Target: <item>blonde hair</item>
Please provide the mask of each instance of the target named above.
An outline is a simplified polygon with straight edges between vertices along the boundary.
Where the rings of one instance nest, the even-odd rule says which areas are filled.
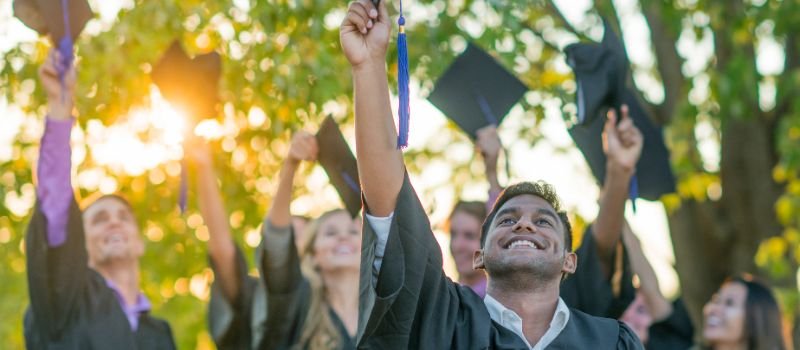
[[[321,276],[314,261],[314,245],[322,223],[337,213],[346,213],[345,209],[337,209],[326,212],[311,222],[305,230],[306,241],[301,252],[301,268],[304,276],[309,283],[311,291],[308,311],[299,342],[297,347],[314,350],[321,349],[338,349],[342,343],[341,335],[334,325],[330,315],[329,306],[326,299],[327,291]]]

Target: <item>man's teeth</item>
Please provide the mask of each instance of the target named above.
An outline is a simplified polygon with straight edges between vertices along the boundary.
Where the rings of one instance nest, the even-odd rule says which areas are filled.
[[[537,249],[539,249],[534,243],[529,241],[523,240],[513,241],[509,246],[509,249],[513,249],[519,247],[527,247]]]

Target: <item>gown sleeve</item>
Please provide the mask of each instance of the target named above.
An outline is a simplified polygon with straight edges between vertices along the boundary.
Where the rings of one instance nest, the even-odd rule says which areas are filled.
[[[445,276],[442,267],[442,253],[433,234],[426,214],[413,189],[406,174],[387,232],[375,232],[380,227],[374,227],[369,215],[364,221],[361,268],[359,308],[359,324],[357,336],[358,349],[461,349],[488,348],[491,336],[491,322],[482,300],[468,288],[458,285]],[[380,259],[379,268],[375,263],[376,259]]]
[[[59,246],[51,247],[47,239],[48,229],[47,220],[41,211],[39,204],[37,204],[26,235],[27,274],[30,303],[30,322],[26,322],[27,326],[37,328],[29,333],[44,337],[41,341],[46,342],[50,339],[57,339],[66,332],[80,312],[81,302],[88,291],[87,287],[89,275],[88,257],[85,245],[81,212],[72,198],[68,216],[65,240]]]
[[[38,183],[37,188],[37,202],[26,235],[27,272],[30,302],[30,309],[27,326],[36,330],[25,330],[29,334],[36,334],[43,337],[40,341],[46,342],[51,339],[61,336],[68,328],[79,310],[81,297],[87,290],[87,282],[89,277],[88,256],[85,248],[82,215],[74,198],[71,186],[71,151],[69,139],[74,119],[57,120],[47,117],[45,125],[45,130],[42,137],[37,170]]]
[[[259,249],[259,256],[258,262],[261,274],[267,293],[267,312],[265,330],[262,339],[262,349],[289,349],[296,345],[300,340],[311,297],[311,289],[309,283],[302,275],[299,256],[294,243],[294,233],[291,227],[276,227],[267,220],[264,224],[263,240]]]
[[[240,248],[236,246],[235,260],[238,286],[238,294],[234,300],[229,300],[223,293],[219,278],[215,278],[211,286],[211,296],[209,304],[208,319],[210,333],[218,349],[224,350],[229,349],[248,349],[252,348],[251,320],[253,309],[253,300],[257,291],[258,279],[247,275],[247,264]],[[212,259],[209,259],[211,267],[216,277],[219,273]]]

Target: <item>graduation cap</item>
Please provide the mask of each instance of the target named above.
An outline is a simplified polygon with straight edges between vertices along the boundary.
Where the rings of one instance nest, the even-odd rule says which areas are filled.
[[[629,115],[643,136],[643,147],[641,156],[636,166],[636,177],[638,185],[638,196],[650,200],[657,200],[664,194],[675,192],[675,179],[670,166],[668,150],[665,145],[661,128],[653,124],[646,112],[633,93],[627,89],[622,96],[624,104],[628,105]],[[569,133],[586,159],[595,177],[600,183],[604,183],[606,167],[606,158],[602,146],[602,135],[605,118],[596,118],[587,125],[575,125],[570,129]]]
[[[86,24],[93,15],[87,0],[14,0],[13,5],[14,14],[27,26],[36,31],[41,35],[50,35],[51,39],[56,46],[61,57],[56,63],[56,69],[63,89],[64,88],[66,72],[72,67],[74,58],[73,51],[73,45],[74,41],[82,31]]]
[[[218,88],[222,69],[220,56],[216,52],[200,55],[190,58],[183,49],[177,40],[168,49],[154,67],[152,73],[152,79],[159,89],[162,95],[167,100],[174,106],[190,114],[189,117],[193,120],[199,120],[215,116],[215,110],[218,100]]]
[[[316,139],[319,146],[318,161],[328,175],[330,182],[338,192],[345,205],[346,208],[352,217],[356,217],[361,208],[361,193],[358,174],[357,162],[336,123],[331,116],[326,117],[316,135]]]
[[[505,117],[508,112],[524,94],[528,89],[522,82],[509,72],[492,57],[476,45],[470,43],[462,54],[458,56],[448,69],[438,80],[427,99],[452,120],[474,140],[478,129],[490,125],[499,125]]]
[[[175,41],[155,65],[151,75],[154,82],[158,87],[163,97],[175,107],[179,108],[187,113],[190,119],[196,121],[215,116],[215,110],[218,100],[218,87],[221,74],[221,60],[219,55],[214,52],[190,58],[183,49],[178,41]],[[186,160],[182,160],[182,167],[179,200],[181,212],[185,212],[187,200],[188,185]]]
[[[77,38],[84,28],[87,22],[92,18],[93,14],[87,0],[14,0],[13,5],[14,14],[21,22],[41,35],[50,35],[53,42],[57,44],[69,33],[68,39],[72,42]],[[66,4],[66,11],[63,9]]]
[[[576,94],[576,103],[578,107],[578,124],[590,124],[599,116],[603,115],[608,108],[617,108],[617,115],[621,115],[618,110],[622,104],[629,64],[622,43],[606,20],[604,18],[604,35],[601,43],[578,43],[569,45],[565,49],[567,63],[574,70],[577,85]]]

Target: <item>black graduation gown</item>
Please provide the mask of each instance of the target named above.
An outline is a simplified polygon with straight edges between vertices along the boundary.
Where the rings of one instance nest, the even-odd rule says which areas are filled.
[[[289,255],[285,264],[272,265],[267,257],[268,251],[262,246],[267,243],[262,239],[262,245],[259,249],[262,256],[258,259],[267,292],[267,318],[264,337],[260,349],[295,349],[300,341],[311,298],[311,285],[301,272],[300,259],[294,244],[294,233],[290,227],[291,239],[287,240],[290,245],[287,249]],[[346,328],[338,316],[329,308],[330,316],[335,328],[339,331],[342,342],[339,349],[346,350],[355,349],[355,342],[347,332]]]
[[[568,306],[594,316],[618,319],[635,298],[636,291],[632,283],[633,274],[624,244],[618,243],[621,249],[617,250],[611,258],[611,270],[607,278],[602,268],[603,263],[600,259],[591,225],[589,226],[583,236],[582,243],[575,253],[578,257],[578,265],[574,274],[568,276],[561,286],[560,295]]]
[[[176,349],[168,323],[147,314],[140,315],[138,329],[134,332],[113,290],[109,288],[101,275],[87,266],[88,256],[86,249],[81,213],[73,199],[70,209],[66,242],[58,247],[50,248],[47,241],[46,220],[37,203],[26,237],[27,269],[29,288],[30,306],[25,315],[24,326],[26,345],[27,349],[112,349],[116,350],[141,349]]]
[[[382,263],[377,281],[373,281],[376,241],[376,236],[368,222],[364,221],[360,285],[358,343],[358,349],[527,349],[524,341],[511,331],[492,321],[482,299],[469,288],[451,281],[443,272],[441,251],[430,228],[427,216],[406,176],[398,197]],[[628,327],[616,320],[599,318],[571,309],[571,315],[566,327],[550,345],[548,349],[642,349],[641,343]]]
[[[249,275],[246,261],[239,246],[237,244],[235,259],[237,279],[239,286],[239,292],[234,300],[228,300],[223,293],[219,278],[215,278],[211,288],[211,295],[208,307],[208,324],[211,336],[219,350],[234,350],[257,349],[262,338],[266,308],[266,292],[261,281],[257,278]],[[211,259],[208,260],[216,277],[219,272]]]

